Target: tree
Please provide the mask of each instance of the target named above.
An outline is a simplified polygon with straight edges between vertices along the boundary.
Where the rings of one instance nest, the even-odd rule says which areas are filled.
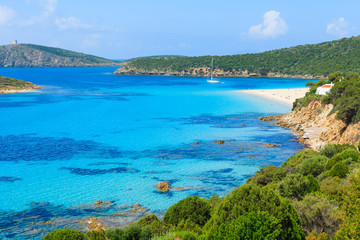
[[[209,203],[207,201],[196,196],[191,196],[186,198],[171,206],[166,212],[163,219],[164,223],[170,224],[176,226],[183,220],[185,221],[189,219],[194,223],[200,226],[204,226],[210,217],[211,208]]]
[[[86,239],[84,234],[81,232],[77,230],[65,228],[66,229],[61,229],[55,230],[51,232],[46,234],[42,239],[43,240],[84,240]]]
[[[277,239],[305,239],[300,224],[300,219],[294,208],[288,200],[280,198],[274,191],[265,187],[261,188],[255,185],[244,185],[234,190],[223,199],[220,204],[216,206],[210,219],[203,228],[207,233],[207,238],[212,239],[216,234],[221,224],[228,222],[230,223],[242,215],[247,213],[259,211],[261,212],[266,211],[270,215],[279,220],[283,230]]]

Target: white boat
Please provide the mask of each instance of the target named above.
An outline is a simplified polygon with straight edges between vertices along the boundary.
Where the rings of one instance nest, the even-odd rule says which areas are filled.
[[[212,57],[211,66],[210,79],[207,80],[208,83],[220,83],[220,81],[216,79],[214,79],[212,74],[213,72],[213,59]]]

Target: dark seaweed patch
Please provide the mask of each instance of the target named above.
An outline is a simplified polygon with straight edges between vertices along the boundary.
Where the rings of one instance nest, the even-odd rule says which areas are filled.
[[[70,138],[41,137],[37,137],[26,135],[10,135],[8,136],[0,136],[0,145],[2,149],[2,153],[0,156],[0,161],[45,161],[68,160],[77,155],[81,155],[90,158],[118,158],[124,154],[114,147],[107,147],[93,141],[87,140],[77,140]]]
[[[18,181],[23,179],[15,177],[4,176],[0,176],[0,182],[13,182]]]
[[[63,167],[59,169],[62,170],[69,170],[71,174],[82,175],[100,175],[112,173],[135,173],[140,172],[139,170],[132,168],[122,167],[106,169],[91,169],[75,168],[67,167]]]

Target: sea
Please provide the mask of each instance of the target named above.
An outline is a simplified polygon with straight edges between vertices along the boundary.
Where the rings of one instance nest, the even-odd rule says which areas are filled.
[[[288,158],[304,147],[294,140],[294,135],[291,130],[278,127],[269,122],[259,121],[258,117],[291,112],[291,106],[257,96],[240,93],[235,90],[250,89],[295,88],[303,86],[310,80],[274,78],[219,78],[220,84],[208,84],[205,77],[129,76],[112,74],[116,67],[89,67],[85,68],[0,68],[0,75],[28,81],[46,87],[35,92],[0,95],[0,239],[39,239],[51,230],[68,227],[86,230],[86,218],[97,217],[107,226],[124,226],[147,214],[153,213],[161,217],[169,207],[185,197],[195,195],[208,199],[214,195],[223,197],[236,187],[243,184],[262,167],[269,165],[279,166]],[[154,185],[164,181],[171,185],[172,191],[159,192]],[[279,147],[266,148],[265,143],[278,143]],[[104,204],[93,204],[100,199]],[[223,144],[217,142],[223,140]]]

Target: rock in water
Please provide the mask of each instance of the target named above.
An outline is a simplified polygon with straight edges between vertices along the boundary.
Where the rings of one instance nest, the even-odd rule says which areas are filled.
[[[156,189],[157,187],[158,191],[165,192],[169,191],[171,188],[171,187],[169,183],[170,182],[160,182],[156,185]]]
[[[263,144],[267,147],[274,147],[283,146],[281,144],[271,143],[265,143],[267,144]]]

